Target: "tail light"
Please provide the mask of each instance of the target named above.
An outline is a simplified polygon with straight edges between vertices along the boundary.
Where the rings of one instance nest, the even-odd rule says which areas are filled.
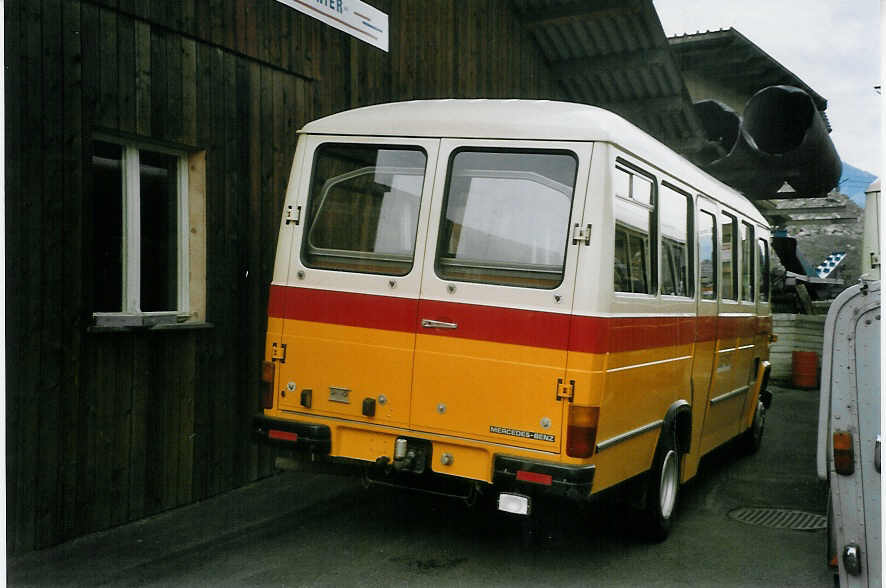
[[[835,431],[833,434],[833,448],[834,464],[836,472],[842,475],[850,475],[854,473],[854,459],[853,442],[851,433],[847,431]]]
[[[568,413],[566,454],[571,457],[586,458],[591,456],[594,451],[596,440],[597,426],[599,414],[599,407],[587,407],[571,405]]]
[[[262,374],[261,378],[262,382],[262,409],[269,409],[273,408],[274,388],[275,364],[270,361],[264,361],[262,364]]]

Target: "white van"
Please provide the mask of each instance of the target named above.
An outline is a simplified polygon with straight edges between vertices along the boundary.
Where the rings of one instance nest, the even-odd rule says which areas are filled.
[[[861,283],[847,289],[833,302],[825,324],[819,418],[817,458],[818,477],[829,481],[828,552],[829,564],[838,566],[840,586],[880,586],[882,577],[881,538],[880,423],[881,405],[880,369],[881,363],[880,335],[881,331],[880,281]]]

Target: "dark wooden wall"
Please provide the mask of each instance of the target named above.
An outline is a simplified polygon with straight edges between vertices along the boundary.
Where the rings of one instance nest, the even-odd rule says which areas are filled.
[[[5,7],[6,110],[7,390],[7,534],[10,553],[22,553],[208,497],[272,473],[272,456],[249,442],[249,419],[258,409],[258,384],[268,291],[283,194],[299,127],[308,120],[354,106],[394,100],[439,97],[560,97],[536,44],[515,17],[507,0],[371,0],[390,17],[391,51],[387,54],[271,0],[6,0]],[[97,271],[90,254],[94,234],[89,161],[92,137],[100,131],[153,139],[206,151],[207,319],[212,328],[163,332],[91,332],[91,283]]]

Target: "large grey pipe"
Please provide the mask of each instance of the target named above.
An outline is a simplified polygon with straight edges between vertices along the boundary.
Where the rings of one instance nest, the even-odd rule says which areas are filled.
[[[707,172],[752,198],[759,195],[768,196],[776,191],[784,182],[783,173],[771,169],[763,160],[762,153],[749,143],[742,132],[742,119],[733,109],[717,101],[711,100],[704,100],[694,103],[694,109],[699,118],[708,140],[716,143],[725,155],[700,163]]]
[[[712,100],[698,101],[694,106],[709,141],[717,142],[727,154],[712,161],[701,162],[704,169],[719,179],[743,192],[751,198],[770,198],[786,180],[796,191],[795,197],[824,195],[838,184],[842,165],[820,114],[808,94],[801,89],[788,86],[770,86],[754,94],[746,104],[743,118],[727,106]]]
[[[744,139],[761,153],[765,162],[775,168],[785,170],[785,180],[796,190],[798,196],[809,196],[824,195],[838,184],[842,169],[841,162],[823,119],[811,98],[804,90],[790,86],[770,86],[759,91],[746,103],[741,131]]]

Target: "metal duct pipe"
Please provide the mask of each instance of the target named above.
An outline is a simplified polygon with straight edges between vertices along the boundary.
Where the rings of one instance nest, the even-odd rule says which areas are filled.
[[[735,111],[723,103],[713,100],[704,100],[693,103],[693,108],[700,121],[707,140],[717,143],[727,154],[732,151],[740,132],[741,118]]]
[[[790,86],[770,86],[759,91],[750,98],[745,107],[741,132],[747,143],[759,151],[767,165],[783,170],[785,179],[796,191],[798,196],[812,196],[825,194],[837,185],[842,171],[842,164],[829,134],[825,123],[811,98],[804,90]]]
[[[750,198],[770,198],[786,180],[796,191],[795,197],[811,196],[825,194],[838,184],[842,165],[828,133],[823,119],[808,94],[801,89],[788,86],[770,86],[754,94],[746,104],[743,118],[726,105],[713,100],[697,101],[694,106],[708,140],[717,143],[727,154],[701,164],[707,172],[744,193]]]
[[[742,119],[733,109],[715,100],[705,100],[694,103],[693,107],[700,120],[707,139],[718,144],[726,155],[701,164],[707,172],[751,197],[764,194],[768,195],[776,191],[784,181],[781,173],[773,173],[764,162],[761,153],[746,140],[741,130]]]

